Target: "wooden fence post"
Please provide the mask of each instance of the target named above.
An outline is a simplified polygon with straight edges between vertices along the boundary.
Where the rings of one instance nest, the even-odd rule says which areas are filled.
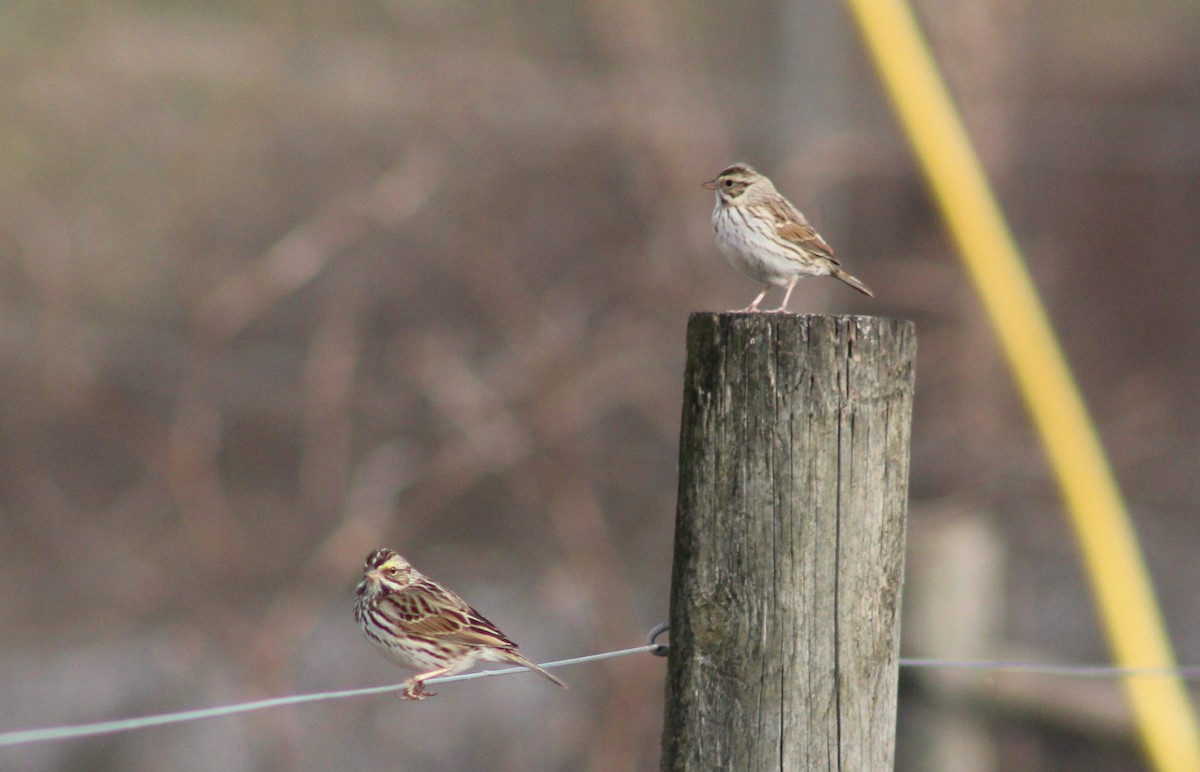
[[[871,772],[893,768],[899,622],[916,334],[912,322],[869,317],[696,313],[690,317],[682,419],[678,502],[670,616],[670,644],[662,761],[662,770],[812,771]]]

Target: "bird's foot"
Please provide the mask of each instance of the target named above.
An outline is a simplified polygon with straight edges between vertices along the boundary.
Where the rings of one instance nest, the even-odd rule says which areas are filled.
[[[425,691],[425,685],[423,681],[412,681],[407,684],[406,687],[399,695],[402,699],[413,701],[418,701],[429,697],[436,696],[437,693]]]

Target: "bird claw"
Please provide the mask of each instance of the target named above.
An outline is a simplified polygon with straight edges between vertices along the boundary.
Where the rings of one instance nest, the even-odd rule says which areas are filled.
[[[424,682],[418,681],[410,684],[398,695],[403,699],[411,701],[418,701],[429,697],[436,696],[437,693],[431,692],[426,692]]]

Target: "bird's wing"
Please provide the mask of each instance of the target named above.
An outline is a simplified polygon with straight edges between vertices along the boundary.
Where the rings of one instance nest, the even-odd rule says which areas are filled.
[[[395,606],[404,629],[412,634],[453,641],[457,643],[502,648],[515,648],[516,644],[511,641],[494,625],[453,593],[435,584],[420,582],[394,599]]]
[[[783,239],[795,243],[805,249],[827,259],[835,264],[840,264],[832,249],[809,224],[803,214],[788,202],[773,202],[768,202],[768,207],[774,219],[777,234]]]

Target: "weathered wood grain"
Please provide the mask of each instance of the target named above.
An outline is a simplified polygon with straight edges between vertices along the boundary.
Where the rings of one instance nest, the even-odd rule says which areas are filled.
[[[889,319],[768,314],[695,314],[690,318],[680,449],[680,474],[670,618],[671,632],[662,764],[663,770],[884,770],[892,767],[895,732],[898,642],[915,346],[913,323]]]

